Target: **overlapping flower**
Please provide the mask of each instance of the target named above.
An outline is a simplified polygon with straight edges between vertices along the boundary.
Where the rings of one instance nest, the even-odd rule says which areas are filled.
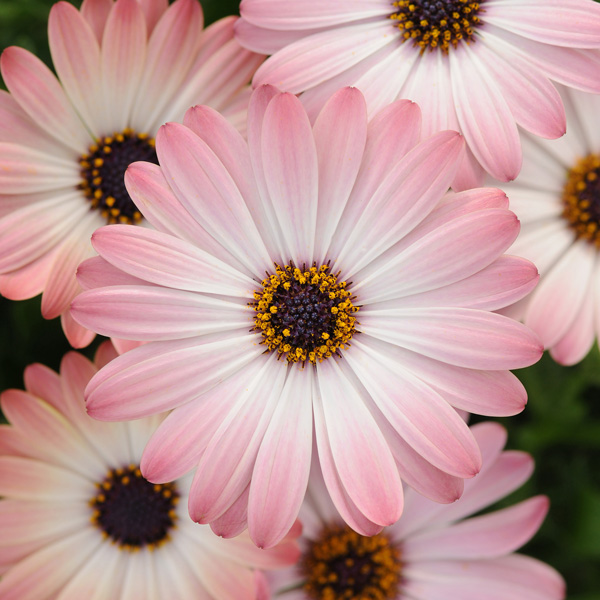
[[[403,505],[400,477],[436,501],[451,502],[461,495],[463,479],[477,474],[482,462],[476,441],[453,407],[493,416],[519,413],[527,399],[521,383],[508,371],[537,361],[542,349],[535,335],[517,322],[492,312],[523,297],[537,283],[536,267],[521,258],[501,256],[518,234],[519,225],[502,192],[492,188],[445,194],[462,158],[463,140],[456,132],[442,132],[419,143],[421,120],[417,104],[397,101],[368,123],[363,95],[351,87],[336,93],[312,126],[297,98],[265,85],[254,93],[249,110],[248,143],[217,113],[203,106],[189,110],[183,124],[167,124],[157,134],[157,153],[162,167],[138,162],[126,174],[127,187],[144,217],[164,231],[112,225],[96,231],[92,242],[100,256],[80,266],[80,283],[88,290],[75,299],[72,310],[77,321],[101,334],[150,342],[112,362],[91,381],[87,391],[88,412],[98,419],[122,420],[173,409],[145,449],[141,472],[153,482],[169,481],[197,466],[190,496],[190,515],[228,537],[238,531],[235,516],[246,509],[250,535],[259,546],[269,547],[283,537],[294,522],[306,489],[314,436],[327,488],[344,519],[361,534],[370,535],[399,519]]]
[[[240,48],[233,38],[234,17],[225,18],[203,31],[203,12],[197,0],[178,0],[169,7],[166,0],[85,0],[80,11],[65,1],[53,6],[49,19],[49,42],[58,79],[38,58],[23,48],[13,47],[4,50],[0,64],[10,94],[0,91],[0,294],[12,299],[26,299],[42,293],[42,314],[47,318],[61,316],[63,328],[71,344],[77,348],[89,344],[94,334],[81,328],[70,316],[69,304],[79,290],[75,276],[77,264],[94,253],[88,240],[95,229],[108,222],[141,222],[141,216],[124,189],[123,174],[128,164],[139,159],[157,162],[153,137],[161,123],[180,119],[191,104],[199,102],[226,111],[239,126],[244,122],[247,94],[241,91],[263,57]]]
[[[511,207],[522,221],[522,230],[511,250],[534,261],[542,276],[540,284],[529,297],[510,309],[511,313],[524,319],[538,334],[551,355],[561,364],[572,365],[584,358],[600,334],[600,184],[600,138],[596,126],[600,100],[599,96],[562,89],[568,118],[568,132],[562,139],[552,143],[527,137],[524,141],[524,160],[523,171],[517,180],[506,188],[511,200]]]
[[[486,0],[474,1],[382,0],[242,0],[240,10],[243,18],[236,26],[236,37],[245,47],[272,55],[260,68],[253,81],[255,85],[270,83],[293,93],[302,93],[301,98],[313,118],[334,91],[345,85],[355,85],[365,94],[371,115],[398,98],[414,99],[422,109],[425,136],[443,129],[455,129],[464,135],[469,149],[454,187],[459,190],[482,185],[485,170],[503,182],[516,178],[522,163],[518,126],[544,138],[558,138],[565,132],[565,116],[561,99],[552,81],[590,92],[600,93],[600,6],[592,0]]]
[[[2,394],[2,409],[12,425],[0,425],[0,544],[0,597],[4,600],[80,600],[90,597],[100,600],[149,600],[156,599],[249,600],[269,598],[269,589],[262,573],[255,569],[272,569],[292,565],[298,557],[298,527],[278,548],[260,552],[245,534],[233,540],[221,540],[206,526],[199,526],[188,518],[185,502],[189,489],[189,477],[162,485],[151,484],[140,475],[139,462],[144,445],[163,417],[157,416],[126,423],[99,423],[86,415],[83,394],[85,386],[98,367],[74,351],[63,358],[60,375],[38,363],[25,370],[26,391],[8,390]],[[105,342],[97,358],[99,366],[117,355]]]
[[[529,455],[514,451],[502,451],[507,434],[498,424],[482,423],[471,428],[484,454],[484,465],[478,477],[466,482],[463,496],[453,505],[438,505],[407,489],[406,508],[401,520],[370,539],[359,535],[343,524],[331,503],[317,470],[313,471],[306,501],[300,512],[304,528],[301,543],[302,557],[295,566],[271,575],[274,582],[274,597],[283,600],[427,600],[562,600],[565,596],[565,584],[559,574],[547,565],[529,557],[513,553],[536,533],[548,510],[548,499],[540,495],[502,510],[476,517],[469,516],[510,494],[530,477],[534,463]]]

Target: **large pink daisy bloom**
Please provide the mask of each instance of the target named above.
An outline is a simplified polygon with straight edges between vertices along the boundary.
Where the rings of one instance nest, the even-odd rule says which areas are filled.
[[[168,481],[197,466],[189,504],[193,520],[211,523],[221,535],[233,535],[241,513],[256,544],[267,547],[279,541],[293,523],[306,489],[314,434],[327,487],[345,520],[360,533],[373,534],[398,519],[402,510],[401,477],[423,493],[444,503],[458,498],[464,479],[480,469],[480,453],[472,434],[452,407],[485,414],[510,415],[521,411],[527,399],[523,387],[508,370],[537,362],[542,349],[534,333],[515,321],[491,312],[524,296],[538,281],[535,266],[520,258],[500,256],[516,237],[520,226],[501,191],[487,188],[445,196],[463,155],[462,136],[447,130],[418,144],[421,121],[418,106],[406,100],[395,103],[367,123],[366,105],[360,91],[347,87],[333,96],[312,127],[298,98],[266,86],[255,91],[249,107],[248,143],[216,112],[203,106],[189,110],[183,124],[166,124],[156,136],[161,167],[139,162],[126,172],[127,188],[147,219],[160,231],[112,225],[95,232],[92,243],[100,255],[80,266],[82,286],[92,288],[76,298],[71,309],[79,322],[102,334],[150,342],[112,362],[89,383],[87,397],[89,414],[105,420],[130,419],[174,408],[147,446],[141,468],[151,481]]]
[[[406,490],[406,508],[402,519],[372,538],[360,536],[346,527],[328,497],[317,469],[313,473],[306,500],[299,514],[303,523],[302,556],[297,566],[273,574],[274,598],[281,600],[470,600],[562,600],[565,596],[565,583],[556,571],[540,561],[513,553],[536,533],[548,511],[548,499],[541,495],[507,508],[481,516],[465,518],[494,503],[522,485],[530,477],[534,462],[528,454],[514,451],[502,451],[506,438],[506,431],[498,424],[484,423],[471,428],[484,455],[482,471],[475,479],[466,482],[463,496],[453,506],[435,504],[410,490]]]
[[[303,92],[301,98],[312,118],[332,93],[344,85],[355,85],[364,92],[371,114],[398,98],[414,99],[422,109],[425,136],[442,129],[456,129],[464,134],[469,149],[454,188],[464,189],[482,184],[484,169],[503,182],[515,178],[521,166],[521,149],[517,124],[536,135],[555,139],[565,132],[565,116],[560,97],[550,80],[587,91],[600,92],[600,6],[591,0],[434,0],[241,0],[242,20],[236,24],[236,37],[245,47],[272,55],[255,74],[254,85],[270,83],[293,93]]]
[[[60,2],[51,9],[49,21],[50,48],[59,80],[38,58],[22,48],[10,47],[3,52],[0,63],[3,77],[11,94],[0,91],[0,293],[11,299],[27,299],[42,292],[42,315],[47,318],[62,317],[63,328],[72,346],[85,347],[94,336],[72,320],[68,306],[79,289],[75,277],[76,265],[94,253],[89,242],[92,231],[108,222],[138,222],[142,218],[124,189],[123,174],[128,164],[136,160],[156,161],[153,136],[163,122],[181,119],[187,107],[198,102],[229,111],[233,119],[239,118],[240,89],[247,83],[262,57],[241,48],[233,38],[234,17],[223,19],[203,31],[203,14],[198,0],[178,0],[169,7],[166,0],[85,0],[80,11],[67,2]]]
[[[191,484],[188,478],[161,485],[150,483],[142,477],[138,466],[144,445],[163,417],[150,417],[129,423],[99,423],[86,415],[83,394],[85,386],[101,364],[117,355],[107,341],[99,350],[96,366],[74,351],[63,357],[60,375],[38,363],[25,370],[25,390],[8,390],[1,395],[2,410],[12,425],[0,425],[0,513],[0,597],[4,600],[192,600],[261,600],[269,597],[268,585],[259,569],[274,569],[294,564],[299,554],[294,538],[299,535],[299,526],[279,547],[260,552],[245,533],[233,541],[220,539],[207,527],[191,522],[184,504]]]
[[[572,365],[584,358],[600,334],[600,136],[597,125],[600,108],[600,96],[562,89],[568,120],[568,133],[560,140],[549,142],[525,137],[523,171],[515,182],[507,186],[511,206],[523,221],[522,230],[511,250],[534,260],[541,273],[540,285],[525,299],[509,310],[536,331],[554,359],[564,365]]]

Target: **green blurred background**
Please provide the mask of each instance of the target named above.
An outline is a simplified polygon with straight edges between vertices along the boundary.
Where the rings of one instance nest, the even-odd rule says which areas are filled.
[[[530,452],[536,459],[536,470],[532,478],[524,487],[502,502],[502,507],[535,494],[547,494],[551,500],[551,511],[539,534],[522,551],[550,563],[566,577],[569,600],[600,600],[600,353],[595,349],[579,366],[569,368],[559,367],[547,356],[535,366],[517,373],[529,391],[529,405],[522,415],[508,419],[500,419],[509,430],[509,447]],[[38,361],[57,370],[62,355],[69,350],[58,321],[46,321],[41,318],[39,298],[23,302],[13,302],[0,298],[0,389],[22,386],[22,375],[25,365]],[[50,64],[46,30],[47,16],[53,0],[0,0],[0,49],[13,45],[24,46]],[[202,0],[207,24],[227,14],[237,14],[239,2],[232,0]],[[83,352],[90,357],[97,346],[97,341]]]

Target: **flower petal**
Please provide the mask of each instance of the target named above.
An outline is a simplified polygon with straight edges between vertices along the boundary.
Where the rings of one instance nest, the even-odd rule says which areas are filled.
[[[406,310],[366,311],[361,314],[360,329],[366,334],[453,365],[474,369],[506,370],[525,367],[537,362],[541,356],[543,348],[534,333],[523,325],[504,316],[474,309],[450,308],[415,308]]]
[[[111,128],[105,131],[121,131],[129,125],[131,113],[144,67],[147,43],[147,32],[145,16],[139,2],[135,0],[119,0],[108,17],[102,41],[101,53],[103,101],[105,114],[109,117]]]
[[[69,101],[56,77],[44,63],[28,51],[17,47],[9,47],[1,54],[0,65],[5,83],[11,93],[25,111],[38,125],[52,136],[71,148],[79,155],[86,151],[92,140]]]
[[[519,548],[536,533],[547,513],[549,505],[548,499],[544,496],[536,496],[511,507],[463,521],[442,529],[436,529],[412,536],[403,542],[403,549],[406,557],[410,556],[410,561],[444,559],[451,558],[455,560],[493,558],[507,554]]]
[[[318,160],[319,186],[319,199],[315,240],[315,260],[320,264],[326,262],[326,253],[352,190],[363,158],[367,136],[367,122],[366,105],[362,95],[356,88],[345,88],[333,96],[320,113],[313,129]]]
[[[334,361],[329,360],[317,365],[318,382],[322,397],[323,409],[331,450],[340,479],[350,497],[359,509],[370,521],[385,526],[397,521],[402,511],[403,501],[400,491],[401,484],[397,468],[386,440],[368,410],[353,383]]]
[[[522,155],[517,127],[513,116],[504,98],[476,52],[463,43],[459,49],[449,53],[452,88],[457,114],[461,129],[472,152],[485,169],[500,181],[509,181],[516,177],[521,167]]]
[[[477,445],[469,429],[453,408],[448,405],[439,394],[408,371],[403,369],[401,364],[383,355],[377,353],[375,349],[357,339],[345,356],[350,366],[385,417],[402,438],[430,463],[451,475],[464,478],[473,476],[481,469],[481,456]]]
[[[151,343],[132,350],[120,356],[111,362],[90,381],[86,391],[88,413],[98,419],[116,421],[134,419],[174,408],[198,397],[241,368],[263,352],[263,348],[256,344],[255,337],[245,333],[228,335],[204,336],[200,339],[189,339]]]
[[[248,503],[248,531],[255,544],[261,548],[270,548],[283,539],[295,522],[306,491],[311,461],[312,437],[312,369],[300,370],[294,365],[288,368],[287,378],[275,410],[265,433],[257,455],[253,472]],[[276,363],[275,368],[287,368]]]
[[[316,146],[308,118],[298,99],[290,94],[282,94],[275,97],[269,104],[264,115],[262,137],[262,161],[266,183],[289,253],[288,260],[292,259],[296,265],[312,264],[313,260],[318,204],[318,167]]]
[[[446,192],[455,175],[463,152],[464,142],[461,136],[455,132],[441,132],[418,145],[408,153],[392,172],[383,181],[370,199],[363,199],[363,210],[359,220],[354,225],[336,259],[336,264],[353,264],[352,269],[344,269],[344,277],[350,277],[383,253],[423,220]]]
[[[158,285],[203,293],[209,293],[246,298],[251,298],[256,285],[250,278],[204,251],[187,242],[164,233],[133,226],[114,225],[103,227],[92,235],[92,243],[97,252],[106,260],[127,273]]]
[[[235,402],[210,440],[199,462],[190,491],[190,512],[197,516],[202,515],[198,520],[202,522],[210,522],[221,516],[244,491],[250,483],[257,455],[275,408],[280,400],[285,378],[286,369],[278,363],[273,353],[254,361],[252,371],[246,375],[246,384],[235,396]],[[222,404],[225,392],[220,389],[224,386],[219,386],[219,397],[214,399],[215,403]],[[269,381],[268,391],[264,390],[264,381]]]
[[[206,143],[185,126],[174,123],[169,123],[161,128],[157,136],[157,154],[166,178],[179,200],[204,229],[253,273],[259,275],[272,266],[272,261],[238,188],[225,167]]]

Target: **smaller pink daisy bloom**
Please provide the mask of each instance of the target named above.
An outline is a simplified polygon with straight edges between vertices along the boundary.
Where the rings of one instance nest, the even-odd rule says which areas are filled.
[[[564,108],[552,81],[592,92],[600,92],[600,6],[592,0],[293,0],[242,0],[240,7],[242,18],[236,25],[236,38],[246,47],[272,56],[258,70],[253,80],[254,85],[270,83],[300,96],[313,119],[331,94],[344,85],[356,86],[365,94],[370,116],[399,97],[414,100],[422,108],[424,136],[446,129],[459,130],[465,137],[469,151],[453,186],[459,190],[482,185],[485,170],[503,182],[516,178],[521,165],[521,147],[517,125],[543,138],[559,138],[565,131]]]
[[[122,179],[128,164],[141,159],[157,163],[153,137],[162,123],[181,119],[188,107],[198,102],[225,111],[234,124],[244,124],[248,93],[242,91],[263,57],[241,48],[233,38],[234,17],[224,18],[203,31],[203,14],[198,0],[178,0],[169,6],[167,0],[84,0],[80,11],[67,1],[55,4],[50,13],[48,31],[50,48],[58,79],[38,58],[22,48],[10,47],[3,52],[0,62],[3,78],[11,94],[0,90],[0,294],[14,300],[30,298],[43,292],[41,306],[43,316],[49,319],[61,316],[63,329],[71,345],[83,348],[95,335],[72,320],[68,306],[79,290],[75,275],[77,264],[94,253],[89,240],[94,230],[108,223],[143,223],[142,216],[129,197]]]
[[[12,425],[0,425],[0,558],[0,599],[5,600],[145,600],[267,600],[270,589],[261,569],[275,569],[294,564],[300,554],[295,539],[300,533],[299,525],[278,547],[265,551],[257,550],[246,533],[233,540],[219,539],[208,527],[192,523],[184,507],[190,484],[189,477],[165,484],[152,484],[142,477],[139,465],[144,444],[163,417],[156,416],[129,423],[100,423],[87,416],[82,391],[99,366],[117,355],[108,341],[99,348],[96,366],[74,351],[64,356],[59,374],[37,363],[25,370],[25,390],[7,390],[1,397],[2,410]]]
[[[537,532],[548,511],[548,499],[543,496],[537,496],[508,508],[475,517],[466,518],[510,494],[529,478],[533,469],[533,460],[527,453],[502,450],[506,440],[506,431],[499,424],[484,423],[471,427],[484,456],[482,471],[476,478],[466,482],[463,496],[453,505],[438,505],[407,489],[405,513],[400,521],[372,537],[361,536],[347,527],[331,503],[317,469],[312,472],[307,498],[300,512],[304,535],[299,539],[303,555],[296,566],[272,574],[274,598],[281,600],[475,600],[562,600],[565,596],[565,582],[553,568],[535,559],[514,553]]]
[[[99,256],[83,263],[79,271],[84,292],[71,305],[75,319],[103,335],[149,342],[112,362],[91,381],[86,391],[89,414],[104,420],[124,420],[173,409],[145,450],[141,471],[152,481],[166,482],[196,467],[189,507],[193,520],[212,524],[221,535],[233,535],[230,516],[246,510],[250,534],[258,546],[270,547],[285,535],[295,519],[306,490],[314,436],[321,466],[333,500],[351,527],[368,535],[399,519],[403,503],[401,478],[436,501],[451,502],[460,496],[463,480],[478,473],[482,458],[471,432],[453,408],[504,416],[520,413],[527,399],[524,389],[510,370],[537,362],[542,349],[535,335],[520,323],[492,312],[523,297],[537,282],[537,269],[527,260],[501,255],[517,236],[519,224],[500,189],[482,189],[446,194],[462,157],[464,142],[457,132],[445,131],[419,143],[421,120],[418,105],[405,100],[393,104],[368,123],[364,96],[355,88],[344,88],[330,98],[313,127],[297,97],[265,85],[254,92],[249,105],[248,142],[220,115],[207,107],[190,108],[183,122],[164,125],[156,136],[160,166],[137,162],[126,172],[126,186],[144,215],[159,231],[116,224],[99,229],[92,238]]]
[[[569,132],[561,139],[553,142],[524,137],[524,168],[517,180],[506,187],[511,207],[522,220],[522,229],[510,251],[534,260],[541,274],[540,284],[529,296],[507,311],[535,330],[554,359],[564,365],[573,365],[585,357],[596,339],[600,339],[600,137],[597,124],[600,111],[600,96],[561,88],[567,112]]]

